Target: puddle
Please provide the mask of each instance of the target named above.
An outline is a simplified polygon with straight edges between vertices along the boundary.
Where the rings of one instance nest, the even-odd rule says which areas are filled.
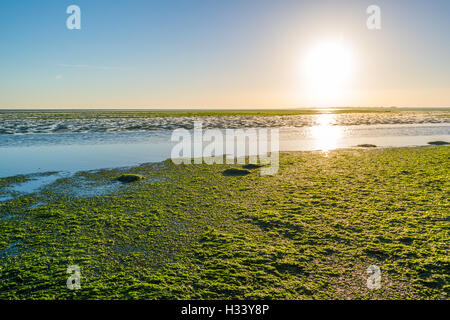
[[[5,195],[0,195],[0,202],[2,202],[10,200],[14,198],[14,197],[9,194]]]
[[[151,183],[166,182],[167,180],[167,178],[146,178],[144,179],[147,183]]]
[[[8,188],[13,192],[17,193],[28,194],[33,193],[40,190],[42,188],[47,185],[49,185],[57,180],[62,177],[62,176],[58,174],[54,174],[52,175],[47,175],[35,176],[31,178],[28,181],[20,183],[16,185],[11,188]]]
[[[0,221],[5,221],[9,219],[13,218],[17,216],[16,214],[8,214],[4,215],[0,215]]]
[[[26,208],[29,209],[34,209],[47,204],[48,203],[43,202],[39,202],[35,204],[28,207]]]
[[[22,242],[20,241],[13,241],[8,247],[1,250],[0,251],[0,258],[11,257],[17,256],[18,255],[23,252],[25,251],[21,249],[21,246]]]
[[[37,192],[50,185],[59,179],[68,175],[65,173],[57,173],[53,174],[36,174],[25,176],[29,180],[22,182],[3,188],[3,193],[0,197],[0,202],[11,200],[24,195],[31,194]]]
[[[122,189],[128,187],[118,181],[100,180],[90,180],[83,176],[73,176],[69,173],[57,173],[55,174],[46,174],[42,175],[36,174],[25,176],[29,180],[25,182],[21,182],[14,185],[3,188],[2,193],[0,196],[0,202],[7,201],[25,195],[48,189],[57,194],[75,197],[89,197],[102,196],[114,193]],[[154,183],[166,181],[166,178],[146,178],[147,183]],[[25,207],[28,209],[34,209],[47,204],[46,202],[41,202]],[[70,178],[66,180],[53,184],[58,180],[63,178]]]
[[[52,191],[59,194],[67,195],[75,197],[91,197],[108,195],[118,191],[123,188],[123,184],[117,181],[106,181],[106,182],[95,180],[89,180],[82,176],[80,177],[72,177],[68,183],[62,183],[52,188]]]

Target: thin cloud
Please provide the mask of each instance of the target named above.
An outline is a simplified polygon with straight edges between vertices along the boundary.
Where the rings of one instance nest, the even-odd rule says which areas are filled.
[[[86,69],[103,70],[129,70],[126,68],[115,67],[105,66],[97,66],[82,64],[58,64],[58,67],[69,68],[82,68]]]

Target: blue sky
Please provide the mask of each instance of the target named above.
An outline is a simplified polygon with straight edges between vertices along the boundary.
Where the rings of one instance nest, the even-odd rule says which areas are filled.
[[[450,106],[450,1],[423,1],[406,0],[380,1],[208,0],[167,0],[163,1],[124,0],[57,0],[16,0],[0,2],[0,108],[225,108],[308,107],[320,104],[307,99],[308,92],[299,67],[306,52],[316,43],[330,39],[343,39],[355,56],[355,74],[348,89],[350,94],[339,104],[353,106]],[[371,3],[381,7],[382,29],[377,31],[366,29],[366,9]],[[66,8],[74,3],[82,9],[81,30],[68,30],[65,25],[67,17]]]

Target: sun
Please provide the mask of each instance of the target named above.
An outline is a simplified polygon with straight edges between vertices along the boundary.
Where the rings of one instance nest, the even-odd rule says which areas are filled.
[[[329,106],[338,105],[344,103],[351,78],[354,71],[355,62],[350,48],[341,41],[329,41],[319,43],[314,46],[308,51],[304,60],[304,68],[305,82],[307,87],[307,91],[312,104],[318,105]]]

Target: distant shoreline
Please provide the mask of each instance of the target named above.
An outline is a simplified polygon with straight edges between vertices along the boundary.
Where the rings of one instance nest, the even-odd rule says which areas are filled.
[[[34,110],[27,109],[19,110],[0,110],[0,119],[4,120],[11,119],[29,118],[38,119],[95,119],[102,118],[106,119],[123,118],[166,118],[189,117],[210,117],[243,116],[291,116],[304,115],[341,114],[360,114],[418,112],[440,112],[444,113],[438,117],[450,115],[450,107],[446,108],[392,108],[328,108],[306,109],[238,109],[205,110],[185,109],[162,110],[150,109],[133,110],[117,109],[104,110],[94,109],[66,109],[54,110],[50,109]]]
[[[138,108],[134,109],[120,108],[97,108],[75,109],[68,108],[54,109],[30,109],[24,108],[4,109],[0,108],[0,113],[18,112],[53,113],[79,113],[97,112],[101,113],[110,112],[135,112],[139,113],[143,112],[170,113],[178,113],[182,112],[197,113],[260,113],[284,113],[303,114],[307,112],[311,112],[320,113],[333,111],[346,112],[381,112],[404,111],[450,111],[450,106],[444,107],[397,107],[394,106],[390,107],[323,107],[301,108],[207,108],[203,109],[197,108],[176,108],[172,109],[150,108]]]

